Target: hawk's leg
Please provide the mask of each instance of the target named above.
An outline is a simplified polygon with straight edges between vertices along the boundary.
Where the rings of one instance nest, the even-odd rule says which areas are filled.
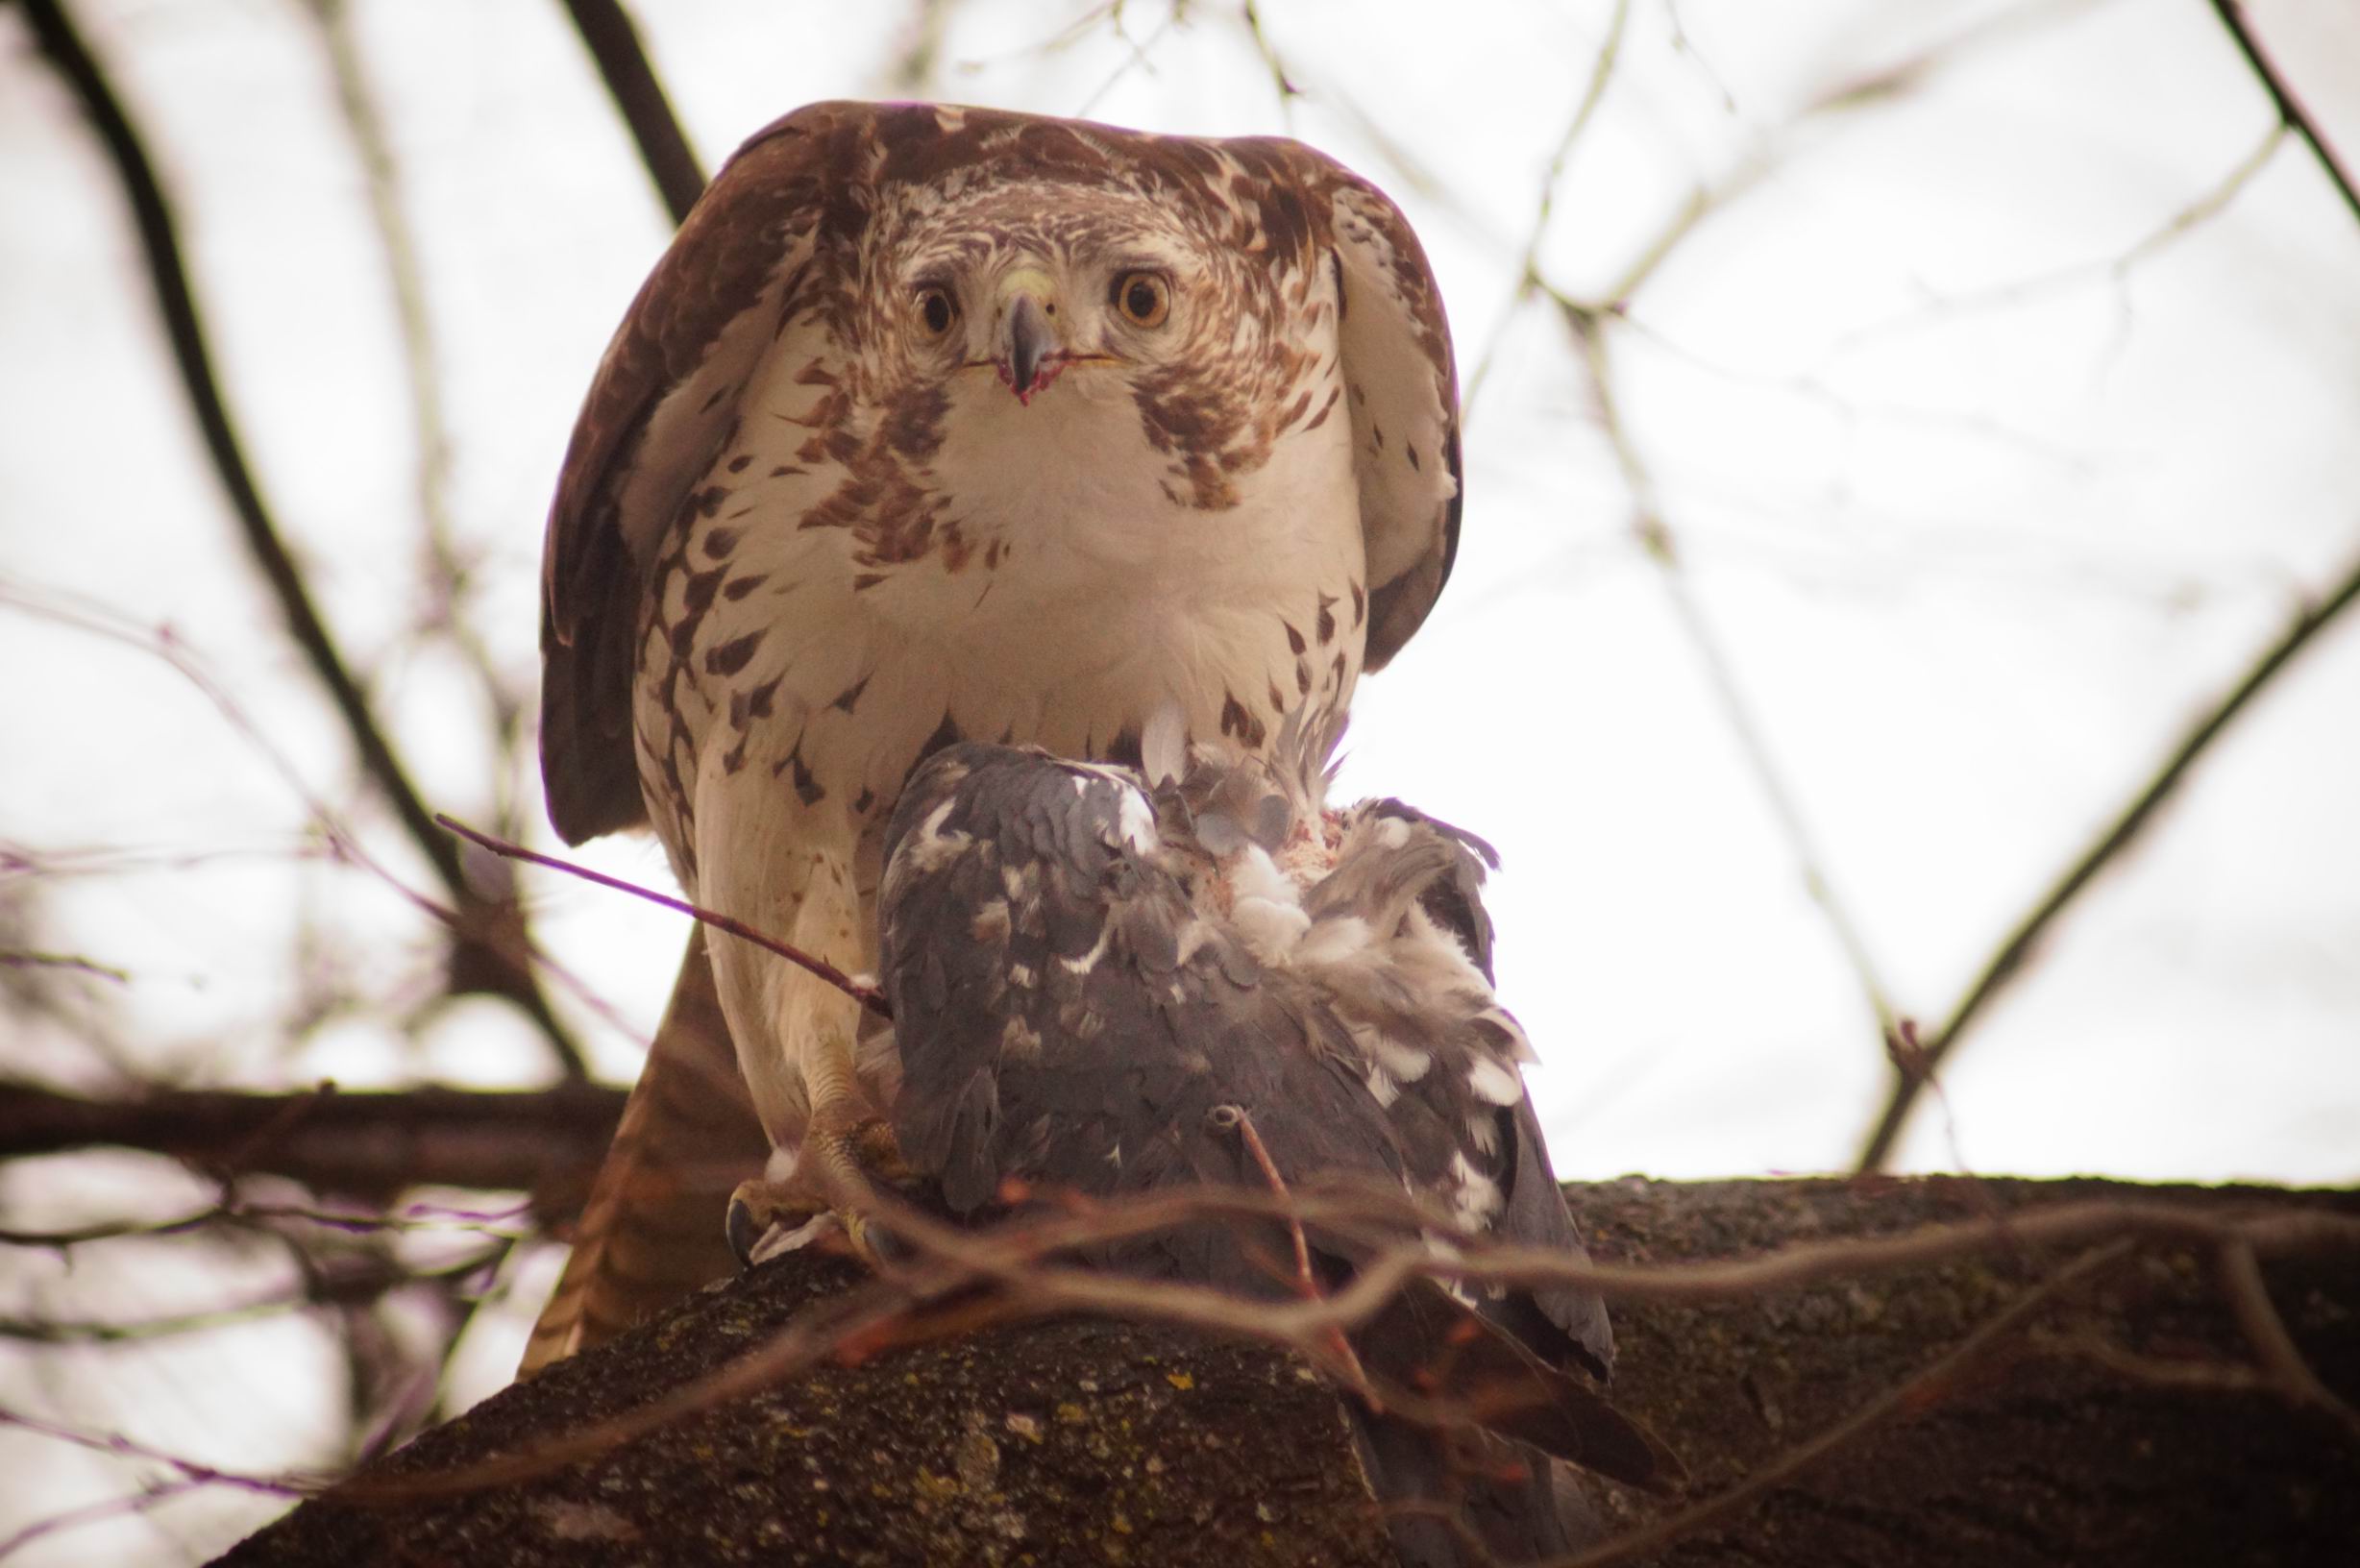
[[[840,1234],[852,1253],[873,1268],[881,1262],[884,1239],[872,1218],[879,1212],[878,1185],[902,1186],[916,1179],[901,1157],[891,1126],[857,1101],[839,1100],[818,1108],[799,1148],[783,1160],[786,1151],[775,1151],[771,1170],[740,1184],[730,1198],[725,1228],[732,1251],[746,1267]]]

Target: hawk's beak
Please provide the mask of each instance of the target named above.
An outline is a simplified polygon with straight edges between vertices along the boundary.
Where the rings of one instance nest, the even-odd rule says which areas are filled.
[[[1062,343],[1050,322],[1056,308],[1052,281],[1040,269],[1027,267],[1012,271],[1001,282],[998,301],[997,367],[1003,380],[1027,406],[1031,396],[1046,387],[1062,367]]]

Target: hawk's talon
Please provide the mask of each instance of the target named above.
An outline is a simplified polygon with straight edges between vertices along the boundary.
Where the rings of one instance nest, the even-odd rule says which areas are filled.
[[[823,1115],[808,1129],[803,1144],[793,1156],[774,1155],[769,1173],[741,1183],[731,1196],[725,1221],[727,1242],[743,1269],[841,1236],[841,1246],[872,1270],[879,1270],[905,1250],[867,1213],[880,1186],[902,1185],[915,1178],[900,1154],[891,1125],[876,1116],[847,1117],[833,1127],[836,1118]]]

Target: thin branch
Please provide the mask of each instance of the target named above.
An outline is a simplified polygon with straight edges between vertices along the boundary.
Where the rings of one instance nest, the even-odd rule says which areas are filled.
[[[1889,317],[1850,330],[1834,340],[1826,357],[1829,361],[1897,334],[1955,323],[1964,316],[2012,308],[2096,282],[2111,282],[2116,297],[2118,317],[2128,319],[2127,284],[2139,268],[2162,256],[2228,208],[2259,176],[2269,164],[2288,134],[2285,125],[2273,125],[2220,181],[2195,195],[2122,252],[2094,259],[2068,263],[2033,275],[1979,288],[1941,295]]]
[[[522,729],[526,703],[500,679],[498,662],[464,609],[472,572],[457,536],[449,495],[453,445],[441,395],[441,359],[419,251],[404,208],[400,167],[380,108],[372,92],[355,23],[353,0],[309,0],[318,23],[341,110],[365,177],[371,216],[379,236],[401,342],[417,452],[414,487],[430,581],[430,623],[455,645],[474,675],[493,717],[498,755],[512,755]],[[513,804],[503,788],[502,821],[513,818]]]
[[[79,1448],[122,1458],[148,1461],[168,1466],[191,1481],[234,1486],[271,1495],[297,1495],[306,1489],[305,1482],[284,1478],[219,1470],[117,1435],[92,1433],[13,1410],[0,1408],[0,1426],[27,1431]]]
[[[675,225],[683,223],[707,180],[656,74],[635,28],[619,0],[564,0],[565,7],[632,136],[651,178]]]
[[[517,1003],[540,1029],[570,1076],[587,1074],[580,1052],[553,1013],[529,967],[507,957],[486,933],[519,919],[472,888],[456,849],[439,833],[315,604],[247,462],[211,359],[171,210],[145,147],[109,80],[57,0],[25,0],[25,11],[45,56],[76,95],[113,165],[139,234],[149,281],[192,412],[251,554],[283,611],[291,636],[325,688],[369,777],[385,796],[413,844],[431,865],[460,915],[454,930],[463,958],[470,949],[481,955],[469,968],[493,992]]]
[[[1463,419],[1471,421],[1472,410],[1521,303],[1530,297],[1537,285],[1537,257],[1554,212],[1557,195],[1566,163],[1604,99],[1617,62],[1628,21],[1630,0],[1617,0],[1605,38],[1601,41],[1584,92],[1546,166],[1535,218],[1517,264],[1512,293],[1467,380],[1462,401]]]
[[[891,1020],[891,1007],[880,989],[856,979],[829,962],[724,914],[560,858],[533,851],[473,828],[444,815],[434,819],[442,827],[495,854],[562,872],[603,887],[626,893],[690,917],[706,925],[760,946],[800,968],[848,995],[875,1016]]]
[[[2350,1438],[2360,1439],[2360,1412],[2327,1387],[2305,1360],[2272,1299],[2252,1246],[2241,1240],[2232,1240],[2219,1251],[2219,1271],[2222,1288],[2271,1385],[2293,1404],[2320,1410],[2340,1425]]]
[[[0,1560],[4,1560],[42,1539],[114,1519],[140,1514],[197,1490],[207,1482],[184,1476],[138,1491],[103,1499],[42,1517],[0,1540]],[[301,1495],[289,1488],[275,1488],[282,1495]]]
[[[520,1205],[504,1212],[460,1211],[413,1204],[406,1213],[352,1213],[296,1205],[248,1204],[233,1200],[162,1221],[108,1223],[57,1231],[33,1231],[0,1228],[0,1245],[57,1251],[111,1240],[167,1237],[216,1227],[260,1230],[282,1223],[311,1225],[354,1235],[381,1233],[453,1233],[513,1237],[498,1227],[530,1218],[529,1205]]]
[[[1241,11],[1242,25],[1277,92],[1282,114],[1292,128],[1293,99],[1303,94],[1303,90],[1292,78],[1276,49],[1268,37],[1255,0],[1243,0]]]
[[[0,968],[55,969],[75,972],[111,981],[119,985],[127,985],[131,978],[128,971],[80,956],[21,949],[0,950]]]
[[[2360,219],[2360,188],[2356,188],[2352,177],[2343,169],[2302,104],[2298,100],[2261,49],[2245,17],[2241,0],[2211,0],[2215,12],[2271,97],[2282,124],[2299,135],[2308,146],[2355,219]]]
[[[1566,322],[1588,371],[1606,437],[1616,456],[1633,505],[1632,527],[1647,558],[1655,564],[1675,616],[1703,666],[1711,692],[1763,797],[1782,827],[1810,894],[1827,919],[1887,1046],[1900,1038],[1901,1017],[1857,924],[1836,890],[1825,857],[1744,694],[1733,661],[1694,594],[1678,546],[1657,502],[1653,478],[1624,422],[1597,311],[1542,285]]]
[[[2323,598],[2300,608],[2237,684],[2196,721],[2146,784],[2053,882],[2042,897],[2003,939],[1946,1018],[1910,1062],[1897,1060],[1890,1096],[1859,1157],[1857,1168],[1864,1172],[1881,1168],[1887,1162],[1923,1088],[1989,1006],[2013,982],[2037,945],[2102,870],[2140,838],[2157,811],[2190,774],[2198,761],[2262,691],[2360,596],[2360,558],[2355,558]]]
[[[196,688],[286,784],[335,858],[374,874],[392,894],[454,933],[455,984],[459,954],[491,955],[504,967],[492,975],[536,964],[549,972],[584,1006],[628,1038],[636,1031],[615,1009],[578,977],[536,945],[513,899],[477,908],[473,917],[412,888],[373,856],[341,816],[309,785],[290,756],[279,747],[194,648],[170,629],[138,624],[105,605],[59,587],[23,585],[0,574],[0,605],[118,643],[155,657]],[[0,872],[52,874],[46,854],[0,843]],[[68,860],[62,870],[83,874],[113,869]],[[533,1014],[546,1030],[554,1018]],[[482,975],[481,964],[469,972]],[[195,864],[184,856],[177,864]]]

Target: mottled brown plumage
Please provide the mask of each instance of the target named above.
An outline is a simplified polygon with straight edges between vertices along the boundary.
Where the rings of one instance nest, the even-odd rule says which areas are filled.
[[[1448,573],[1459,515],[1456,394],[1448,334],[1424,256],[1397,209],[1357,176],[1292,141],[1184,139],[984,110],[835,103],[800,110],[754,136],[722,171],[634,303],[594,380],[557,487],[545,557],[542,757],[553,821],[569,842],[651,821],[684,887],[701,901],[856,970],[873,964],[878,837],[913,764],[961,735],[1031,742],[1075,757],[1129,752],[1151,712],[1175,709],[1187,734],[1263,748],[1292,714],[1340,715],[1363,669],[1382,666],[1421,623]],[[762,1124],[781,1149],[891,1110],[891,1049],[861,1052],[850,1004],[768,954],[725,936],[711,950],[719,1000]]]

